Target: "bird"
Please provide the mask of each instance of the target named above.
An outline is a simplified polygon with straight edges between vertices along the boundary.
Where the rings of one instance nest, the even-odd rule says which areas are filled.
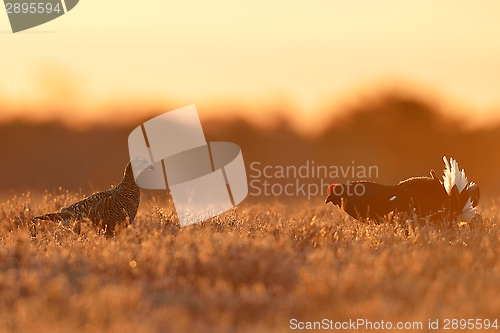
[[[428,218],[434,221],[443,220],[470,222],[476,214],[476,210],[480,197],[479,187],[473,182],[468,181],[464,169],[460,170],[456,160],[443,156],[445,167],[442,180],[438,179],[434,170],[430,170],[430,176],[412,177],[402,181],[395,185],[387,185],[366,181],[356,181],[345,184],[330,184],[326,190],[327,196],[325,203],[331,202],[343,210],[352,217],[356,219],[369,219],[381,221],[390,213],[400,213],[410,215],[416,214],[420,218]]]
[[[115,227],[128,219],[129,224],[133,221],[137,213],[140,201],[140,189],[135,180],[134,173],[138,174],[147,169],[155,170],[154,165],[147,159],[143,157],[135,157],[127,164],[122,181],[117,185],[107,190],[95,193],[81,200],[61,209],[59,212],[46,214],[33,217],[32,222],[35,227],[36,225],[35,220],[49,220],[55,222],[63,222],[66,226],[72,221],[81,221],[86,218],[92,221],[92,224],[100,229],[105,231],[107,237],[113,236]]]

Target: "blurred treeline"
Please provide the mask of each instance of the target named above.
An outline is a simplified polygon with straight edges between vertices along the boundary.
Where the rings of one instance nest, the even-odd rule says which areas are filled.
[[[314,137],[305,137],[296,133],[283,118],[274,128],[259,128],[243,120],[221,121],[201,121],[207,141],[225,141],[237,143],[241,147],[248,174],[256,174],[249,169],[250,162],[259,161],[262,167],[266,165],[294,165],[298,167],[313,159],[316,165],[351,166],[353,160],[356,166],[378,166],[379,178],[372,180],[384,183],[395,183],[410,176],[427,175],[430,169],[435,169],[440,176],[443,168],[442,155],[453,156],[465,170],[469,179],[478,183],[484,196],[496,196],[500,194],[500,153],[500,124],[486,128],[469,129],[459,121],[445,116],[431,103],[399,95],[388,95],[373,103],[359,104],[340,117],[331,117],[326,131]],[[13,122],[0,124],[0,192],[51,191],[59,187],[73,191],[81,190],[85,194],[108,188],[121,180],[123,170],[128,160],[127,138],[131,130],[140,123],[125,127],[101,126],[79,130],[71,129],[60,123],[44,123]],[[146,114],[143,121],[156,115]],[[332,179],[333,182],[342,182],[346,179]],[[289,178],[280,182],[290,182]]]

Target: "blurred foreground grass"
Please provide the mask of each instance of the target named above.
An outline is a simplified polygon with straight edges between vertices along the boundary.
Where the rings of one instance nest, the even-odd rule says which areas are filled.
[[[483,204],[483,220],[476,225],[441,228],[429,225],[414,228],[405,223],[376,224],[359,222],[346,217],[334,207],[320,202],[246,204],[209,221],[183,228],[177,227],[171,205],[163,208],[154,198],[143,199],[137,220],[111,240],[99,235],[88,225],[83,225],[81,234],[77,235],[53,224],[40,228],[37,239],[32,241],[26,224],[32,215],[49,212],[80,199],[81,195],[63,193],[47,195],[37,201],[26,195],[4,202],[0,208],[0,332],[289,332],[292,317],[300,321],[316,321],[325,318],[340,321],[362,318],[375,321],[421,321],[425,331],[428,319],[477,318],[500,318],[500,236],[498,228],[499,207],[495,204]]]

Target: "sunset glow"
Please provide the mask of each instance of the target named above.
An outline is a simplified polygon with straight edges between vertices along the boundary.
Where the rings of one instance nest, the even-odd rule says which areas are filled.
[[[474,113],[468,115],[472,123],[483,123],[500,112],[500,72],[499,3],[490,1],[465,2],[445,1],[435,4],[412,1],[360,1],[347,3],[338,1],[254,1],[247,3],[224,1],[200,2],[196,1],[139,3],[135,2],[99,2],[81,1],[77,7],[65,16],[25,32],[11,34],[6,14],[0,15],[0,35],[2,54],[0,65],[0,116],[3,121],[18,117],[38,120],[59,119],[86,123],[116,121],[116,114],[123,114],[119,122],[151,109],[170,109],[196,103],[201,117],[226,117],[241,116],[261,124],[271,123],[269,114],[282,114],[300,131],[309,132],[320,129],[327,114],[361,98],[393,89],[419,94],[444,105],[447,110],[457,114]]]

